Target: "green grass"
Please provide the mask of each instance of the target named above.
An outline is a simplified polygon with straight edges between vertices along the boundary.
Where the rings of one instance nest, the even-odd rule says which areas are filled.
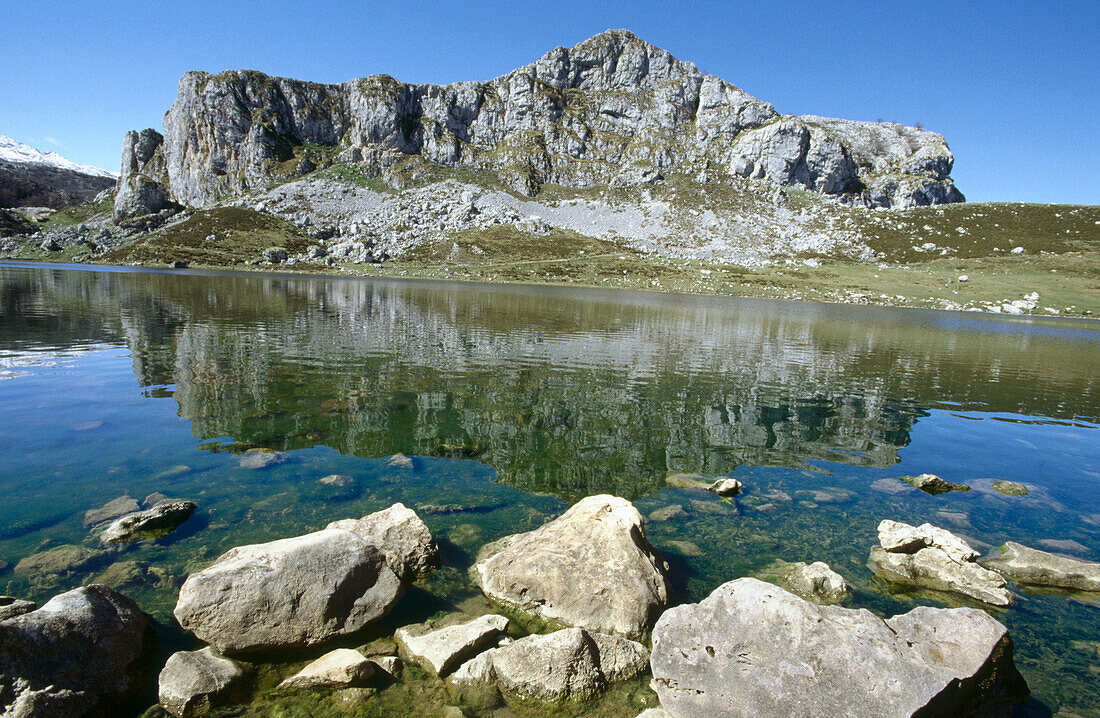
[[[301,252],[314,241],[288,222],[250,209],[234,207],[221,207],[199,210],[181,222],[159,229],[130,245],[104,255],[103,261],[121,263],[137,262],[159,264],[180,260],[196,265],[213,266],[233,266],[258,258],[263,250],[269,247],[282,247],[290,254]]]
[[[89,202],[60,209],[51,215],[49,219],[43,222],[37,223],[40,228],[45,229],[77,225],[85,222],[99,215],[110,214],[113,210],[113,197],[99,202]]]

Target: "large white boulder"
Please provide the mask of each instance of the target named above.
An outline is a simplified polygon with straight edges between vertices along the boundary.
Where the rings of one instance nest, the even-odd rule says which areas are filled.
[[[182,586],[174,614],[183,627],[224,653],[238,653],[257,650],[308,646],[358,631],[388,613],[402,594],[403,585],[386,560],[384,553],[358,534],[336,527],[301,536],[234,548],[221,556],[210,567],[189,576]]]
[[[868,611],[813,604],[769,583],[746,577],[722,585],[701,602],[668,609],[654,628],[651,666],[661,707],[676,718],[725,716],[750,718],[841,716],[876,718],[928,716],[1010,716],[1013,704],[1027,700],[1028,688],[1012,662],[1012,644],[1006,629],[982,610],[921,607],[884,621]]]
[[[669,592],[666,563],[646,538],[642,516],[628,500],[608,495],[586,497],[556,519],[531,532],[509,536],[483,548],[473,569],[475,578],[488,598],[552,622],[635,638],[645,638],[657,616],[668,603]]]

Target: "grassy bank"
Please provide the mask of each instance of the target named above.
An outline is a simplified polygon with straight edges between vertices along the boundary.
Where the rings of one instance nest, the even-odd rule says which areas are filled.
[[[868,211],[833,205],[827,210],[852,224],[875,255],[875,261],[858,262],[838,256],[807,256],[755,267],[642,253],[611,241],[560,228],[541,235],[523,232],[508,224],[468,230],[417,246],[394,262],[329,266],[319,262],[288,265],[252,264],[266,247],[282,247],[292,256],[315,242],[301,228],[271,215],[239,207],[216,207],[195,211],[185,218],[90,260],[80,244],[49,253],[32,241],[8,256],[41,261],[90,261],[123,265],[163,266],[179,259],[195,267],[301,272],[632,289],[664,292],[1019,313],[1053,316],[1100,316],[1100,207],[995,203],[969,203],[889,212]],[[48,226],[88,221],[109,207],[86,207],[55,214]],[[792,190],[791,204],[821,202],[821,198]]]

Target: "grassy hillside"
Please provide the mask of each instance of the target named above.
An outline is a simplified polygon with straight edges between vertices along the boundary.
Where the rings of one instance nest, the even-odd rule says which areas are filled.
[[[282,247],[289,253],[302,252],[313,241],[287,221],[249,209],[237,207],[217,207],[197,211],[182,221],[157,230],[124,247],[104,255],[102,261],[121,264],[137,262],[163,265],[178,260],[197,266],[235,266],[257,258],[264,249],[271,247]]]

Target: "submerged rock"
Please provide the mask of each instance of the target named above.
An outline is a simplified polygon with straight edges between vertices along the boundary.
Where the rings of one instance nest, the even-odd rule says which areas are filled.
[[[413,469],[414,465],[412,458],[402,454],[396,454],[388,458],[385,465],[388,467],[394,468]]]
[[[969,491],[971,487],[967,485],[949,482],[934,474],[923,473],[919,475],[902,477],[900,480],[922,491],[931,495],[936,495],[953,491],[960,491],[964,492]]]
[[[125,515],[138,511],[140,507],[135,499],[127,495],[123,495],[106,503],[102,507],[86,510],[83,521],[85,528],[93,529],[101,525],[112,521]]]
[[[642,517],[628,500],[607,495],[596,495],[581,500],[560,517],[531,532],[508,536],[483,548],[473,568],[475,578],[489,598],[548,621],[637,638],[647,636],[653,621],[670,600],[666,565],[655,548],[646,539]]]
[[[1004,480],[995,480],[990,483],[992,488],[1003,495],[1015,497],[1027,496],[1030,492],[1029,488],[1023,484],[1016,482]]]
[[[217,559],[210,567],[191,575],[184,581],[174,613],[182,626],[225,653],[308,646],[357,631],[389,613],[403,592],[403,586],[381,550],[354,532],[338,528],[329,528],[309,534],[265,543],[234,548]]]
[[[628,680],[645,670],[650,654],[643,645],[622,637],[572,628],[543,635],[530,635],[498,648],[487,651],[462,666],[451,679],[460,684],[481,684],[497,688],[508,698],[524,701],[553,702],[591,699],[612,683]]]
[[[649,521],[654,522],[659,522],[685,518],[689,515],[682,505],[678,504],[668,505],[654,510],[648,516]]]
[[[388,508],[357,519],[345,519],[330,523],[326,528],[337,528],[351,531],[382,551],[391,569],[402,581],[409,582],[425,577],[441,564],[438,548],[428,528],[413,510],[400,503],[396,503]]]
[[[0,621],[5,620],[28,613],[36,609],[36,605],[34,602],[20,599],[13,597],[0,595]]]
[[[893,582],[941,591],[958,593],[992,605],[1007,606],[1014,600],[1006,587],[1004,578],[974,562],[979,554],[964,541],[946,530],[927,524],[917,527],[884,519],[878,526],[880,545],[872,549],[869,560],[869,568],[877,575]]]
[[[238,461],[240,468],[253,469],[263,469],[286,462],[290,456],[287,453],[268,450],[250,450],[239,457]]]
[[[121,715],[140,695],[145,685],[145,670],[154,648],[155,639],[149,619],[132,600],[105,586],[89,585],[58,595],[36,610],[0,622],[0,705],[4,715],[16,717],[106,715]]]
[[[286,690],[305,689],[327,689],[361,687],[375,674],[375,664],[356,650],[341,648],[327,653],[306,666],[297,673],[281,682],[277,688]]]
[[[396,631],[395,639],[404,658],[419,665],[433,675],[442,676],[452,672],[470,657],[495,645],[507,627],[509,619],[498,615],[485,615],[466,622],[432,630],[422,626],[404,627]]]
[[[671,475],[666,478],[666,483],[670,488],[686,490],[698,489],[699,490],[708,490],[714,480],[700,474],[679,473]]]
[[[158,698],[160,706],[170,714],[184,718],[204,714],[213,707],[228,700],[234,691],[238,689],[251,670],[249,666],[217,654],[210,646],[196,651],[183,651],[172,654],[159,674],[158,685]]]
[[[318,479],[318,484],[340,488],[345,488],[354,484],[355,480],[353,477],[345,475],[331,474]]]
[[[193,514],[197,507],[193,501],[176,499],[163,499],[148,509],[126,515],[116,520],[107,527],[99,537],[104,544],[125,543],[164,536],[175,530]]]
[[[768,717],[864,716],[877,717],[1010,715],[1012,704],[1025,701],[1029,691],[1013,662],[1011,641],[1005,628],[981,610],[920,607],[884,621],[868,611],[816,605],[772,585],[749,577],[723,584],[700,603],[674,607],[661,616],[654,630],[651,665],[662,708],[678,718],[725,716]]]
[[[1039,586],[1049,586],[1084,591],[1100,592],[1100,563],[1087,562],[1060,556],[1024,546],[1014,542],[1007,542],[998,549],[997,555],[983,561],[985,565],[1021,583]]]
[[[34,584],[47,584],[79,574],[88,572],[103,564],[114,553],[111,551],[90,549],[82,546],[64,545],[25,557],[17,563],[14,569],[15,573],[26,575]]]
[[[94,582],[106,585],[116,589],[131,588],[140,588],[154,586],[160,589],[175,590],[174,580],[171,574],[163,568],[140,561],[119,561],[112,564],[94,577]]]

